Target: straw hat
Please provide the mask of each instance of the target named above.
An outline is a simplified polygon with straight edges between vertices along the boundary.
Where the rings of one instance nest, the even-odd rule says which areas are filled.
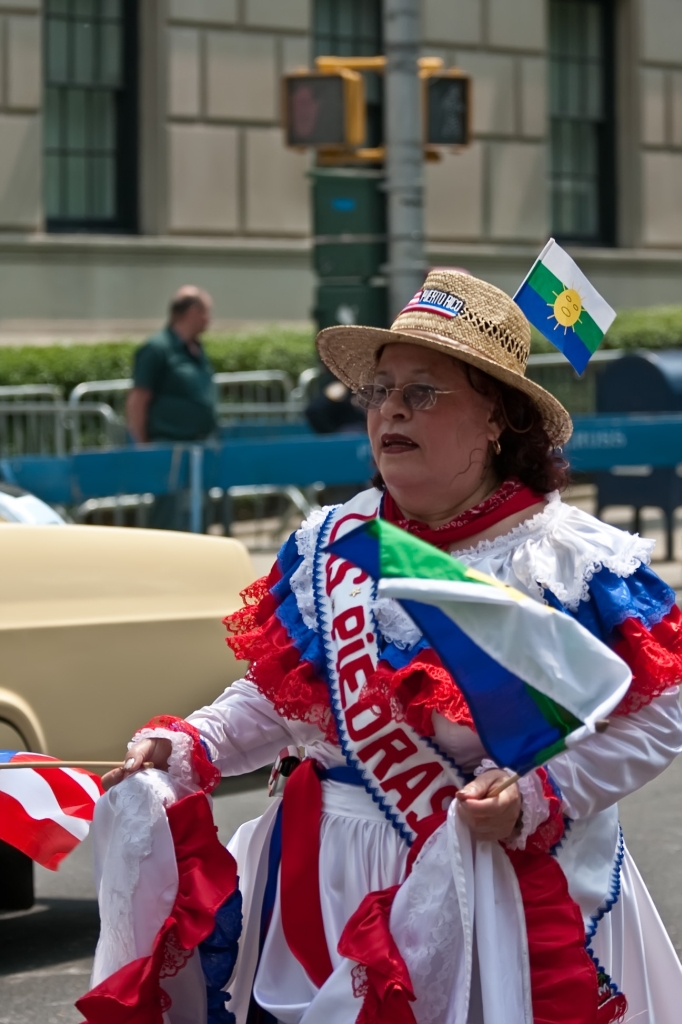
[[[524,376],[530,348],[530,327],[519,307],[502,290],[463,272],[441,268],[430,272],[423,287],[397,317],[390,329],[359,326],[334,326],[322,330],[317,338],[317,346],[322,360],[337,377],[353,390],[372,379],[378,351],[385,344],[406,343],[431,348],[461,360],[528,395],[539,411],[551,441],[556,447],[566,442],[573,432],[569,414],[553,395]]]

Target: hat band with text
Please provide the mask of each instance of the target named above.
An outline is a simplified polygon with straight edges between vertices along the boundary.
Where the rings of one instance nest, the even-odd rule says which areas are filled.
[[[412,312],[426,312],[439,315],[449,319],[459,316],[465,307],[465,300],[452,293],[432,288],[423,288],[418,291],[408,305],[403,309],[399,315]]]

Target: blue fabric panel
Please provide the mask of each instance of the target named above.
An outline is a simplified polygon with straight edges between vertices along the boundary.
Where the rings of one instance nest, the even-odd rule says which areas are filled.
[[[12,750],[0,750],[0,763],[7,763],[11,761],[14,756],[18,753],[18,751]]]
[[[282,819],[283,803],[280,801],[271,836],[268,858],[268,873],[264,893],[261,913],[260,934],[260,949],[262,949],[272,916],[276,897],[282,849]]]
[[[291,593],[290,579],[293,574],[300,565],[303,559],[298,553],[294,534],[292,534],[279,551],[277,557],[277,562],[282,578],[271,588],[271,592],[278,604]]]
[[[376,580],[380,578],[381,574],[379,562],[379,553],[380,547],[377,539],[366,532],[365,525],[362,525],[341,538],[328,545],[326,549],[327,551],[338,555],[360,567]]]
[[[275,613],[290,638],[300,653],[301,659],[310,662],[318,674],[324,676],[324,653],[320,635],[306,625],[300,613],[294,593],[290,593],[277,609]]]
[[[415,601],[404,600],[400,602],[427,638],[447,669],[456,679],[471,711],[477,731],[489,756],[500,765],[523,774],[535,767],[535,755],[562,738],[561,733],[547,722],[521,679],[505,669],[478,646],[448,617],[438,608]]]
[[[235,1024],[235,1016],[227,1008],[226,1003],[231,998],[223,989],[231,977],[237,958],[239,941],[242,929],[242,897],[238,887],[216,913],[214,929],[210,936],[198,946],[202,969],[206,981],[207,1001],[207,1024]]]
[[[648,630],[668,614],[675,601],[674,591],[650,568],[642,565],[628,577],[620,577],[607,568],[602,568],[592,579],[588,586],[591,600],[581,601],[576,612],[569,612],[587,629],[605,643],[609,642],[615,629],[627,618],[637,618]],[[551,606],[563,611],[568,611],[550,590],[545,590],[544,597]]]
[[[393,642],[386,643],[384,647],[380,647],[380,658],[389,664],[391,668],[397,671],[403,668],[407,665],[416,657],[419,652],[429,648],[428,642],[422,637],[419,641],[410,647],[406,648],[399,647]]]
[[[323,769],[319,773],[319,778],[324,781],[325,780],[340,782],[350,785],[364,787],[364,783],[360,772],[354,767],[350,765],[341,765]]]

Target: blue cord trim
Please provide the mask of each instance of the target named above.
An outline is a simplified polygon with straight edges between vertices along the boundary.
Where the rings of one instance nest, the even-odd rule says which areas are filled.
[[[589,925],[586,934],[586,944],[588,951],[592,955],[589,945],[597,932],[598,925],[605,915],[611,911],[618,901],[621,891],[621,870],[625,852],[623,831],[619,823],[619,835],[616,855],[608,895],[595,914],[591,916]]]
[[[609,985],[614,995],[621,994],[617,986],[611,979],[600,963],[591,946],[600,922],[613,908],[619,900],[621,892],[621,873],[625,850],[623,831],[619,823],[618,830],[618,842],[616,856],[613,867],[608,896],[595,914],[591,916],[589,925],[587,929],[585,947],[598,973],[602,974],[608,979]]]
[[[412,845],[414,838],[385,801],[384,797],[365,775],[364,770],[346,743],[341,726],[343,721],[341,709],[332,689],[329,665],[333,663],[333,653],[327,640],[328,624],[322,598],[324,584],[323,569],[321,559],[331,525],[331,518],[338,509],[331,509],[320,529],[314,555],[313,572],[313,586],[317,621],[319,625],[325,657],[324,670],[324,677],[329,691],[330,703],[336,724],[341,748],[348,765],[360,775],[366,792],[382,811],[388,820],[408,846]],[[373,597],[376,598],[377,584],[376,579],[373,583]],[[451,766],[459,770],[452,759],[445,757]],[[434,750],[441,753],[433,742],[427,741]],[[373,627],[378,636],[376,622],[373,615]]]
[[[238,887],[216,912],[213,933],[198,946],[202,970],[205,978],[207,998],[207,1024],[235,1024],[236,1020],[235,1015],[227,1009],[226,1003],[232,998],[223,988],[229,981],[235,967],[242,928],[242,897]]]

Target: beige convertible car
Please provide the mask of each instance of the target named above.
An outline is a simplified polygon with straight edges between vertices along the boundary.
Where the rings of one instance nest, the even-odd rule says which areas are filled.
[[[167,713],[182,716],[210,701],[243,672],[224,642],[223,616],[241,605],[239,593],[255,576],[248,552],[237,540],[173,532],[90,526],[30,525],[2,521],[0,535],[0,748],[42,752],[68,759],[120,759],[132,732],[155,714]]]

